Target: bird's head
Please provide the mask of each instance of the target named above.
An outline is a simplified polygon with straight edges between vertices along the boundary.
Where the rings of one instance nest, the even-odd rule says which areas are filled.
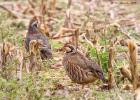
[[[63,47],[64,51],[67,53],[72,53],[76,52],[76,50],[75,46],[74,46],[70,44],[65,44]]]
[[[28,30],[28,34],[37,34],[39,29],[39,26],[40,22],[37,16],[33,17],[30,21]]]

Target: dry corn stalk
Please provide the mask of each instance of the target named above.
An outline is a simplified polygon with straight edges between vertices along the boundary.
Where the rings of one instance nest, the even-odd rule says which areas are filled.
[[[43,0],[41,0],[40,11],[40,15],[44,16],[45,15],[47,11],[46,6],[46,2]]]
[[[108,85],[109,89],[113,88],[115,85],[115,79],[113,73],[113,64],[112,66],[113,58],[113,54],[114,50],[113,52],[113,47],[110,47],[109,50],[109,56],[108,69]]]
[[[37,40],[33,40],[31,41],[30,42],[29,47],[30,53],[29,51],[30,54],[29,59],[30,61],[29,68],[32,72],[34,69],[39,69],[40,70],[41,69],[41,65],[38,64],[39,60],[36,59],[38,59],[38,55],[41,60],[40,56],[40,52],[39,49],[42,44],[42,41],[40,40],[41,41]]]
[[[121,68],[120,67],[120,71],[123,76],[123,78],[128,78],[129,81],[132,82],[132,78],[130,70],[124,66]]]
[[[134,94],[134,98],[135,100],[139,100],[140,98],[140,80],[138,74],[137,63],[136,59],[137,61],[137,47],[135,43],[131,40],[129,41],[128,42],[129,55],[130,69],[132,77],[132,82]]]
[[[50,10],[55,10],[56,6],[55,8],[56,4],[56,0],[50,0],[50,5],[49,3],[50,7],[49,5]]]
[[[50,37],[49,30],[46,24],[47,23],[41,23],[41,25],[39,27],[39,31],[43,34],[49,37]],[[45,22],[45,21],[44,20],[44,22]]]
[[[17,71],[17,76],[19,80],[22,80],[22,71],[24,64],[24,55],[22,50],[20,49],[19,51],[18,49],[17,58],[19,62],[19,67],[18,65],[19,69],[18,73]],[[18,68],[17,68],[17,69],[18,69]]]
[[[1,53],[2,57],[2,65],[5,65],[7,61],[7,56],[12,54],[11,53],[11,52],[14,48],[12,44],[8,42],[4,42],[3,45]]]
[[[68,4],[67,7],[70,8],[72,4],[72,0],[68,0]]]
[[[78,47],[78,43],[79,33],[79,29],[76,29],[75,32],[75,38],[74,43],[75,41],[74,45],[76,46],[77,49]]]
[[[2,49],[0,47],[0,69],[2,65]]]
[[[67,37],[69,35],[66,35],[64,34],[72,33],[76,32],[75,31],[75,29],[73,29],[61,27],[58,32],[58,34],[57,34],[52,38],[58,37],[58,38],[62,36],[63,38],[64,35]],[[73,34],[71,34],[71,35],[72,35]]]
[[[34,4],[33,0],[28,0],[29,5],[33,8],[35,8],[35,4]]]
[[[132,77],[132,80],[133,88],[135,91],[138,87],[139,81],[138,83],[139,77],[138,79],[137,65],[136,58],[137,60],[137,49],[136,44],[132,41],[131,40],[129,41],[128,42],[129,55],[130,69]]]

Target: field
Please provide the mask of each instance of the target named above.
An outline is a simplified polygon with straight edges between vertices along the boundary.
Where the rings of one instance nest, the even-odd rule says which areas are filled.
[[[27,0],[0,0],[0,62],[0,100],[134,100],[134,95],[132,89],[131,82],[126,78],[122,79],[123,76],[119,68],[129,67],[130,62],[128,48],[126,44],[127,40],[131,40],[138,45],[138,50],[139,52],[140,30],[140,21],[139,17],[140,11],[140,2],[133,2],[136,0],[114,0],[114,2],[110,0],[100,0],[100,2],[97,0],[92,0],[89,2],[85,0],[73,0],[74,2],[69,6],[67,0],[56,0],[56,3],[50,2],[52,0],[43,0],[46,4],[47,11],[43,16],[48,26],[47,26],[49,34],[49,41],[52,47],[53,59],[44,61],[37,60],[41,70],[28,71],[28,67],[30,66],[30,61],[28,57],[29,53],[25,49],[24,43],[29,23],[34,14],[30,12],[22,13],[25,9],[31,6]],[[88,55],[91,58],[100,63],[104,73],[106,79],[109,79],[108,73],[109,63],[110,63],[109,54],[110,47],[114,48],[113,49],[112,58],[112,64],[113,68],[112,72],[115,82],[113,88],[106,90],[100,90],[99,86],[105,84],[99,80],[93,83],[87,84],[83,89],[81,85],[72,82],[67,75],[63,66],[62,65],[62,60],[65,52],[59,50],[69,39],[71,37],[61,37],[61,36],[71,34],[74,31],[71,29],[79,29],[78,45],[81,52]],[[39,0],[31,0],[35,5],[33,12],[37,13],[34,15],[40,15],[41,3]],[[5,64],[2,64],[3,46],[5,43],[9,46],[3,50],[8,51],[7,58]],[[137,60],[137,66],[139,70],[139,54]],[[56,33],[60,36],[55,38]],[[67,31],[65,33],[64,30],[66,27]],[[43,32],[46,31],[43,26]],[[9,10],[5,10],[4,6]],[[84,35],[87,39],[83,38]],[[87,29],[89,33],[87,35]]]

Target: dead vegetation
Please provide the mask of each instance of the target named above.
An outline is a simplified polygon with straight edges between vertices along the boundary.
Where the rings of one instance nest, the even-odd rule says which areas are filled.
[[[133,100],[131,99],[139,100],[140,96],[139,82],[140,78],[139,74],[140,70],[139,65],[139,46],[140,40],[139,36],[140,28],[139,14],[140,14],[139,8],[140,2],[136,0],[67,0],[27,0],[23,1],[19,0],[16,2],[13,0],[9,1],[0,0],[0,46],[0,99],[24,99],[26,98],[30,100],[51,99],[56,100],[60,99],[89,100]],[[76,49],[82,52],[84,56],[90,59],[94,59],[100,65],[103,70],[107,83],[106,87],[102,87],[102,82],[98,81],[94,83],[88,84],[83,90],[79,85],[75,83],[71,83],[71,80],[68,78],[62,65],[62,58],[64,54],[62,48],[65,43],[70,43],[76,46]],[[52,47],[53,59],[45,61],[41,59],[39,50],[42,46],[42,41],[36,40],[30,41],[29,46],[30,49],[28,53],[25,49],[24,43],[26,35],[28,29],[28,25],[30,21],[34,16],[39,22],[39,32],[48,37]]]

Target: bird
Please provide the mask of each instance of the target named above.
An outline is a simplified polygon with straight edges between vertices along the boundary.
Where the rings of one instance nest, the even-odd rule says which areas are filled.
[[[25,48],[27,52],[31,51],[29,50],[30,48],[29,47],[30,41],[34,40],[38,40],[42,42],[42,46],[38,49],[40,50],[40,55],[42,60],[51,59],[52,57],[52,53],[51,46],[49,42],[49,40],[47,36],[40,32],[39,28],[40,22],[37,17],[38,16],[36,16],[32,18],[29,23],[28,30],[27,35],[26,33],[25,44]]]
[[[76,49],[76,47],[70,44],[65,44],[63,48],[64,48],[65,52],[62,63],[66,72],[66,73],[71,80],[75,83],[80,84],[81,84],[83,88],[84,86],[85,85],[89,83],[95,82],[97,79],[102,80],[105,84],[106,80],[104,76],[103,72],[99,65],[93,60],[91,58],[87,57],[82,53]]]

